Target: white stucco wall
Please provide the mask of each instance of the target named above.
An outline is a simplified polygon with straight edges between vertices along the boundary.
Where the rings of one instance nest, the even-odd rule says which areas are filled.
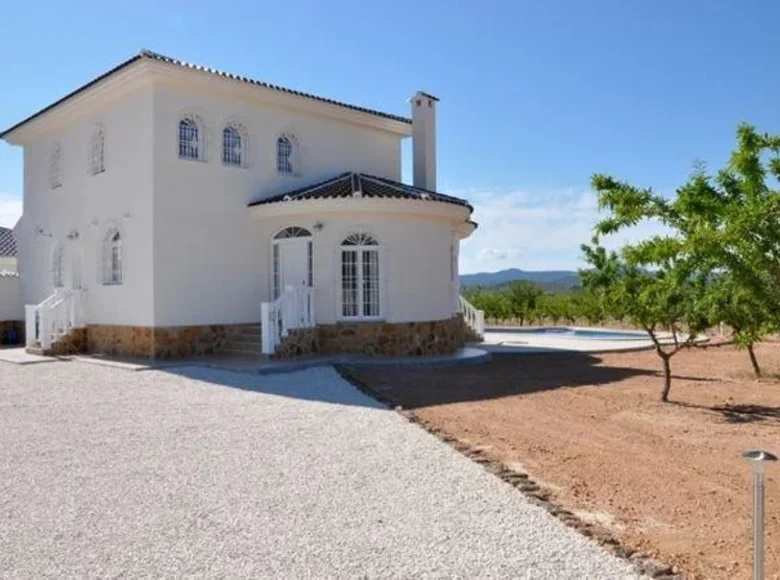
[[[340,294],[341,280],[341,243],[351,232],[362,231],[372,234],[380,243],[380,270],[383,319],[389,322],[425,321],[446,319],[454,314],[452,295],[453,289],[450,266],[451,246],[454,241],[451,224],[435,218],[402,214],[395,215],[359,214],[345,214],[312,215],[309,219],[291,218],[275,218],[261,221],[268,234],[263,240],[262,264],[261,271],[265,272],[263,294],[270,298],[271,288],[271,235],[287,226],[301,226],[312,232],[313,250],[313,280],[316,291],[315,298],[316,318],[319,323],[327,324],[339,321],[341,310]],[[318,221],[324,226],[317,232],[312,226]]]
[[[17,272],[17,258],[14,257],[0,256],[0,271]]]
[[[400,136],[368,127],[230,98],[184,92],[176,87],[160,84],[155,87],[154,108],[154,253],[155,325],[162,326],[219,323],[255,322],[260,320],[260,303],[267,298],[268,280],[267,270],[270,231],[250,216],[246,205],[260,198],[327,179],[345,171],[359,171],[394,179],[400,179]],[[183,112],[195,114],[206,124],[206,162],[178,159],[178,120]],[[245,168],[223,166],[221,158],[221,136],[224,125],[229,120],[243,124],[248,134],[248,162]],[[300,145],[300,173],[294,177],[277,174],[276,168],[276,138],[283,133],[294,133]]]
[[[80,256],[82,284],[87,290],[86,318],[89,323],[128,325],[149,325],[153,323],[152,260],[152,88],[148,86],[94,110],[89,116],[74,119],[35,141],[24,149],[24,177],[23,220],[19,228],[19,266],[22,277],[22,296],[25,304],[38,303],[52,293],[51,260],[54,243],[61,242],[64,248],[63,278],[67,286],[71,283],[74,260]],[[118,224],[124,234],[124,284],[105,287],[102,282],[101,244],[106,231],[111,224]],[[97,122],[102,122],[105,132],[105,173],[93,176],[88,170],[89,151],[92,132]],[[54,141],[60,142],[63,158],[62,187],[51,190],[49,182],[49,156]],[[78,239],[68,239],[69,232],[78,232]],[[34,234],[40,227],[42,235]]]
[[[24,310],[21,295],[20,277],[3,275],[0,274],[0,321],[15,321],[24,320]]]

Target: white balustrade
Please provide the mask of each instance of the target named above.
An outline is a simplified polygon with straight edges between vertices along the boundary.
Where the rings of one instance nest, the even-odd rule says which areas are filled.
[[[463,296],[459,296],[459,311],[463,316],[465,322],[475,333],[481,337],[484,335],[485,328],[484,317],[484,312],[475,308],[471,303],[466,300]]]
[[[263,354],[273,354],[281,339],[287,336],[290,330],[301,328],[310,328],[315,326],[314,296],[314,288],[306,286],[297,287],[287,286],[281,295],[274,302],[265,302],[261,304],[262,348]]]
[[[80,289],[76,290],[57,288],[53,294],[37,305],[25,305],[26,343],[28,347],[40,346],[44,350],[49,350],[55,342],[76,328],[81,328],[85,327],[84,310],[84,291]]]

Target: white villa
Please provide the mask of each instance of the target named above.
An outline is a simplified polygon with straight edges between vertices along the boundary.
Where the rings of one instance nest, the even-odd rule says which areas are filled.
[[[411,97],[411,119],[354,106],[142,51],[128,60],[0,134],[6,142],[23,147],[24,171],[23,215],[15,230],[28,347],[54,353],[81,351],[153,357],[171,357],[227,351],[294,356],[316,352],[418,355],[452,353],[468,334],[461,315],[474,316],[458,294],[458,244],[476,229],[467,201],[436,192],[436,98],[420,91]],[[401,183],[401,140],[413,137],[414,186]]]

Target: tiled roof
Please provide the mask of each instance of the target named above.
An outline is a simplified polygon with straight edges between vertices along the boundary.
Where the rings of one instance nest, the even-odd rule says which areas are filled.
[[[12,230],[4,227],[0,227],[0,257],[16,257],[17,253],[17,244],[14,236]]]
[[[148,50],[141,50],[138,54],[127,60],[60,99],[17,124],[0,133],[0,138],[56,107],[69,99],[90,88],[97,83],[142,59],[149,59],[185,68],[209,73],[218,76],[251,84],[257,86],[282,92],[334,105],[356,111],[404,123],[411,124],[411,119],[338,101],[291,89],[211,68],[182,61]]]
[[[454,204],[473,209],[466,200],[423,189],[387,179],[360,173],[347,172],[325,181],[248,204],[251,206],[282,202],[288,202],[315,199],[366,197],[371,198],[392,198],[421,200]]]

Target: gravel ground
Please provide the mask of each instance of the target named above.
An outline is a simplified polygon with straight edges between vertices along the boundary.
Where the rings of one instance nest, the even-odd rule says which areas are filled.
[[[67,577],[238,577],[569,578],[634,578],[631,568],[523,499],[522,495],[419,428],[358,392],[328,367],[280,375],[256,376],[195,367],[163,371],[133,372],[75,362],[25,366],[0,363],[0,576],[18,578]]]

